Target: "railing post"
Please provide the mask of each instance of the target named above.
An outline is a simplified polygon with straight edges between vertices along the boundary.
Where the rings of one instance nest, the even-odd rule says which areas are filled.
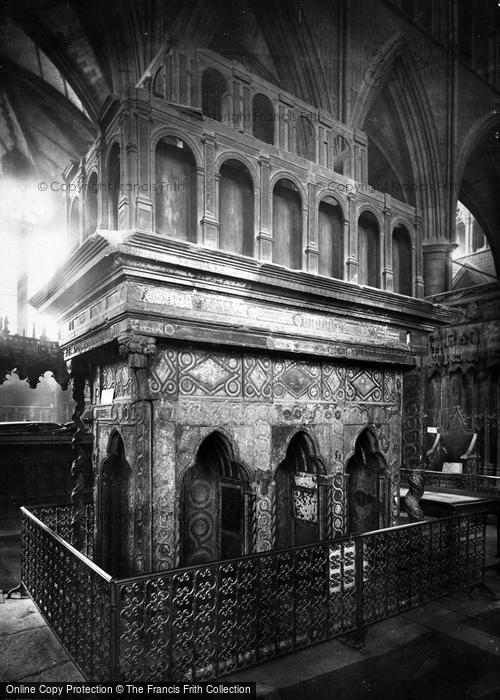
[[[119,619],[120,613],[119,604],[118,587],[116,582],[113,578],[109,583],[110,587],[110,618],[109,622],[110,626],[110,681],[115,682],[120,681],[120,648],[119,625]]]
[[[352,645],[355,649],[363,647],[365,643],[363,606],[364,602],[364,539],[362,536],[354,537],[355,549],[355,574],[356,596],[356,630],[353,634],[352,639]]]

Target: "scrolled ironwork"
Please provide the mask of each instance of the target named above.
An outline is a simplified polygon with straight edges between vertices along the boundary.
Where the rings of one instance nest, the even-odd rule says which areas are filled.
[[[445,595],[482,582],[485,537],[483,516],[469,515],[416,523],[351,537],[244,556],[236,559],[114,580],[62,539],[52,528],[69,533],[67,510],[48,507],[36,510],[37,517],[23,508],[23,582],[45,618],[88,680],[192,682],[212,679],[316,643],[357,631],[359,636],[364,626]]]
[[[39,610],[85,677],[92,680],[108,681],[112,666],[112,652],[110,643],[112,624],[111,593],[111,578],[102,571],[27,510],[22,508],[22,581]],[[58,514],[45,512],[46,517],[55,519]]]

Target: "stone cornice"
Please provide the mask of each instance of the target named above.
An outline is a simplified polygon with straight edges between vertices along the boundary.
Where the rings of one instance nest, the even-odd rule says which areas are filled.
[[[70,258],[62,271],[58,271],[45,287],[32,297],[30,303],[40,310],[54,312],[66,319],[74,307],[96,298],[125,274],[137,279],[142,276],[145,281],[163,282],[173,275],[178,285],[183,279],[191,286],[202,284],[223,289],[227,295],[241,289],[247,293],[268,293],[277,305],[286,304],[288,300],[299,300],[307,306],[311,303],[326,305],[333,311],[360,314],[383,321],[418,327],[428,333],[437,325],[456,322],[457,313],[437,304],[343,281],[328,278],[301,271],[292,271],[275,264],[263,263],[253,259],[149,234],[126,231],[115,232],[99,232],[87,240]],[[87,298],[83,298],[81,280],[95,278],[90,286],[86,284]]]

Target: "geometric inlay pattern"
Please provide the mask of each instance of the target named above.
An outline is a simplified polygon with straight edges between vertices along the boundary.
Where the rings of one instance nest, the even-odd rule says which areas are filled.
[[[401,390],[399,377],[396,372],[391,372],[386,370],[384,373],[384,402],[393,403],[397,403],[400,397],[400,390]]]
[[[157,354],[150,359],[149,385],[152,394],[160,395],[170,398],[178,396],[222,397],[264,401],[326,401],[330,402],[399,403],[401,398],[401,380],[398,372],[355,366],[347,366],[329,362],[302,361],[285,359],[273,360],[265,356],[228,354],[216,351],[184,350],[164,346],[158,348]],[[135,377],[123,362],[119,367],[105,368],[103,385],[117,387],[116,395],[134,394]]]
[[[320,398],[321,390],[321,373],[319,365],[305,362],[300,362],[292,360],[274,361],[273,376],[274,374],[274,399],[294,399],[305,398],[311,400],[316,400]]]
[[[224,396],[233,397],[241,395],[242,383],[242,366],[241,359],[237,356],[225,355],[221,353],[213,353],[194,351],[181,351],[179,355],[179,394],[186,396],[206,395],[211,396]]]
[[[345,400],[345,390],[346,368],[332,365],[324,365],[322,376],[322,398],[326,401],[341,401]]]
[[[249,399],[255,399],[268,400],[272,399],[272,364],[269,359],[250,356],[245,356],[243,363],[243,397]]]
[[[366,369],[360,369],[348,368],[346,375],[346,400],[356,400],[365,401],[369,400],[376,401],[382,401],[383,390],[382,387],[382,372],[378,370]]]
[[[165,396],[175,396],[177,393],[177,380],[178,370],[177,365],[178,353],[174,349],[162,348],[153,359],[151,367],[150,382],[150,389],[152,393],[160,393]]]

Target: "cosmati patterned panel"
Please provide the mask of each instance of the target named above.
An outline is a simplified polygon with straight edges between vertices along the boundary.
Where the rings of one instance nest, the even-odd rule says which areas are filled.
[[[417,468],[421,467],[421,454],[423,442],[423,391],[422,374],[420,369],[416,369],[404,374],[403,385],[402,424],[402,462],[404,467],[409,468]]]
[[[172,397],[177,395],[178,391],[178,352],[174,349],[162,347],[158,351],[151,364],[149,384],[152,394],[159,394]]]
[[[383,374],[383,384],[384,388],[383,397],[384,402],[397,404],[401,398],[401,380],[399,375],[397,372],[385,370]]]
[[[333,479],[333,491],[332,495],[333,505],[332,503],[333,511],[330,517],[333,523],[333,537],[343,537],[346,533],[346,524],[345,520],[347,504],[346,487],[346,475],[342,473],[336,473]]]
[[[274,381],[274,398],[277,400],[295,400],[299,399],[308,400],[318,400],[321,396],[321,377],[320,366],[305,362],[301,362],[292,360],[274,361],[273,371]]]
[[[383,398],[383,374],[381,371],[372,369],[363,369],[349,368],[346,372],[346,391],[345,396],[347,401],[376,402],[382,402]]]
[[[243,397],[249,399],[272,400],[272,363],[269,359],[250,356],[245,356],[243,360]]]
[[[137,384],[134,372],[131,368],[129,368],[127,362],[122,361],[115,364],[103,367],[101,383],[101,389],[107,389],[114,388],[114,398],[123,397],[130,397],[135,398],[137,395]]]
[[[324,363],[322,367],[322,398],[326,401],[345,401],[345,395],[346,369],[342,367]]]
[[[230,355],[224,355],[220,353],[214,353],[191,351],[184,351],[179,354],[179,394],[185,396],[210,396],[233,397],[242,396],[242,362],[241,357]]]

